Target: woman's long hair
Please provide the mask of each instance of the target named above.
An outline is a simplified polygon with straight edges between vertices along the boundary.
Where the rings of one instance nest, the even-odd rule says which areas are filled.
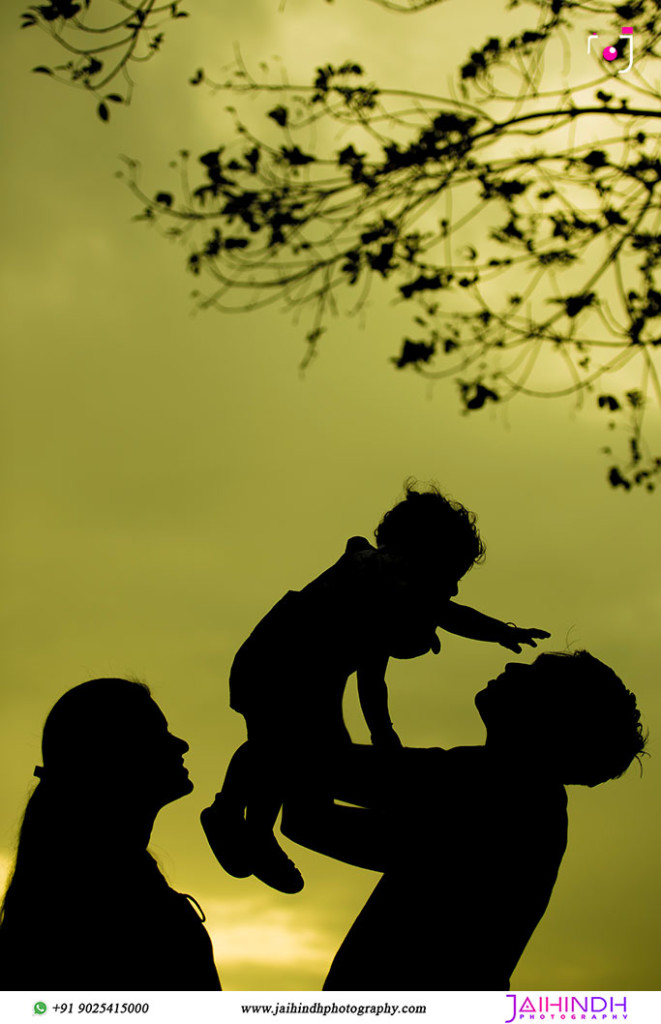
[[[98,679],[82,684],[67,692],[55,705],[45,723],[42,743],[43,765],[37,767],[38,783],[28,803],[21,828],[15,869],[5,897],[0,924],[0,990],[156,990],[219,990],[210,939],[186,897],[170,888],[146,846],[157,810],[193,789],[181,759],[188,744],[168,732],[167,722],[144,685],[122,679]]]
[[[122,748],[121,737],[140,706],[150,699],[147,685],[123,679],[105,678],[88,681],[68,691],[57,702],[46,719],[42,741],[43,765],[34,769],[39,781],[28,802],[20,829],[15,864],[0,912],[0,938],[10,930],[33,928],[56,896],[66,899],[72,880],[84,890],[85,877],[95,870],[95,837],[90,831],[90,812],[103,795],[111,791],[119,754]]]

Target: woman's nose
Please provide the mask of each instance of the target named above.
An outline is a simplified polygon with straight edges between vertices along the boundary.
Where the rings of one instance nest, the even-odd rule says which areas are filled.
[[[181,749],[182,754],[187,752],[190,748],[188,743],[184,739],[179,737],[172,736],[176,743]]]

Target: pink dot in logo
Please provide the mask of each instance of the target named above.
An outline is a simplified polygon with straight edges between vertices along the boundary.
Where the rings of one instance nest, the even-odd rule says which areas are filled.
[[[618,52],[616,48],[612,46],[609,46],[603,49],[603,56],[605,60],[610,61],[615,60],[618,56]]]

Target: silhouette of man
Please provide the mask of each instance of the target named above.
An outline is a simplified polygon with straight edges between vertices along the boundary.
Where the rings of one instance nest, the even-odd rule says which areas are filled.
[[[301,844],[346,862],[385,872],[339,949],[324,985],[325,990],[507,990],[516,964],[548,904],[566,846],[567,834],[566,783],[593,786],[622,774],[644,746],[636,700],[613,672],[586,652],[543,654],[531,665],[511,663],[475,697],[475,705],[488,731],[485,746],[382,751],[353,745],[336,768],[335,795],[360,807],[287,805],[282,832]]]

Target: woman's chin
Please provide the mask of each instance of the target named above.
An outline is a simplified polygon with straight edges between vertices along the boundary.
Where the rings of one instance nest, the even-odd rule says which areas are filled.
[[[188,774],[187,770],[184,769],[172,783],[168,788],[167,796],[164,803],[168,803],[187,795],[194,790],[194,785]]]

